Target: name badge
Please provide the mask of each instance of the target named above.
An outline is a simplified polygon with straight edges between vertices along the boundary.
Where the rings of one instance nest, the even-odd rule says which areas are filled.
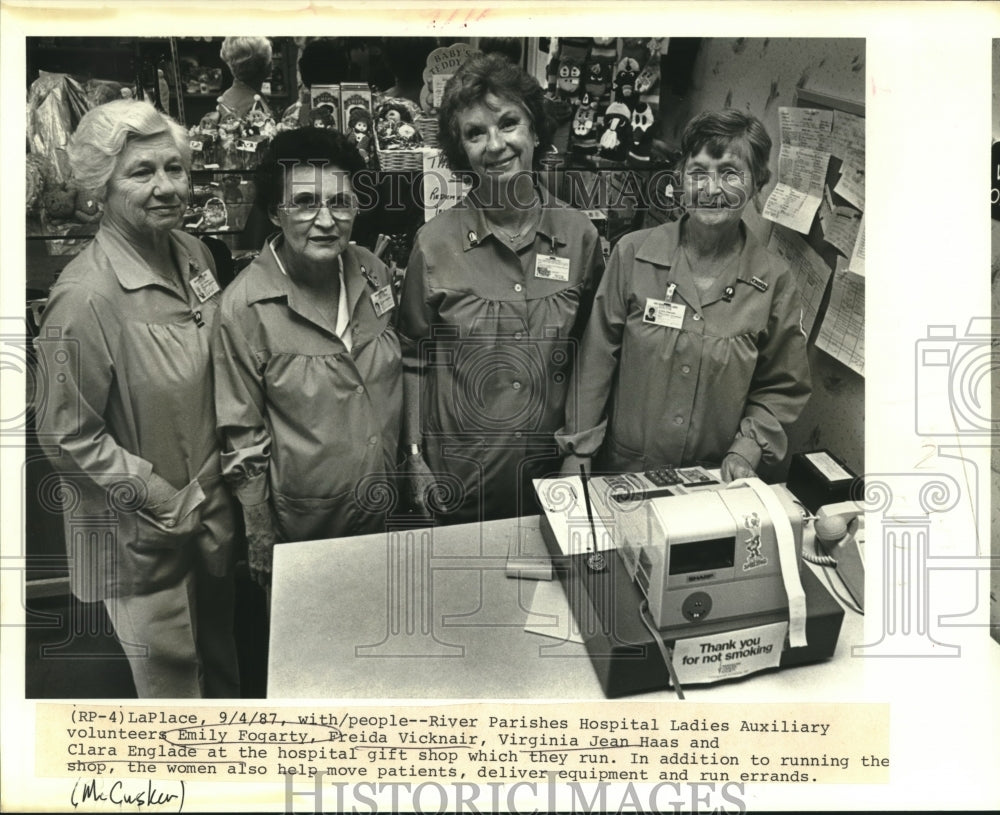
[[[643,322],[678,329],[682,328],[686,306],[682,304],[668,302],[652,298],[647,298],[643,316]]]
[[[388,284],[380,288],[370,295],[374,310],[377,316],[380,317],[392,310],[395,306],[395,302],[391,286]]]
[[[569,282],[570,262],[569,258],[561,258],[554,255],[536,255],[535,272],[535,277],[550,280],[561,282]]]
[[[203,303],[222,290],[211,271],[206,269],[199,274],[190,278],[190,284],[198,299]]]

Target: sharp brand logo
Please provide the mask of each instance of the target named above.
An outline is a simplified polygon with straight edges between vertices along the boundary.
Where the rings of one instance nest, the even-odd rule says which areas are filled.
[[[691,575],[687,577],[688,582],[692,582],[708,580],[716,578],[716,573],[712,572],[713,573],[707,573],[695,575]]]

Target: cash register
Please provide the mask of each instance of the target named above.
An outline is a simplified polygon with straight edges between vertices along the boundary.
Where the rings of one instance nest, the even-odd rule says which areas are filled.
[[[672,686],[681,695],[681,686],[728,680],[763,670],[784,668],[825,660],[833,656],[845,611],[802,559],[816,561],[816,516],[787,486],[766,484],[755,478],[724,484],[709,470],[694,468],[658,468],[643,472],[539,480],[534,484],[542,511],[542,533],[599,680],[607,697],[618,697]]]

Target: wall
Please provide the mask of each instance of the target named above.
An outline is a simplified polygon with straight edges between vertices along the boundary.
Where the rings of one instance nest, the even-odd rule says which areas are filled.
[[[776,144],[772,156],[772,175],[777,176],[778,107],[794,105],[796,88],[814,90],[862,103],[865,98],[865,42],[861,39],[824,39],[704,38],[694,67],[692,89],[683,97],[661,97],[663,139],[675,148],[685,124],[694,115],[704,110],[731,107],[748,110],[762,120]],[[856,472],[864,473],[864,378],[822,352],[810,346],[810,360],[813,376],[813,395],[806,411],[790,432],[790,450],[826,447],[838,455]],[[758,218],[749,218],[750,226],[766,241],[771,224]],[[787,466],[767,475],[781,478]]]

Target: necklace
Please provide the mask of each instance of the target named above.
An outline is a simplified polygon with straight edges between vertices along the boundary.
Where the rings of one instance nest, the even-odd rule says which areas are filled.
[[[504,237],[511,242],[515,242],[521,238],[527,231],[527,226],[520,231],[515,233],[511,233],[497,227],[497,229],[501,234]]]
[[[520,240],[536,227],[539,220],[541,211],[537,199],[530,211],[530,216],[528,220],[520,230],[516,232],[511,232],[494,223],[494,230],[509,242],[513,243]]]

